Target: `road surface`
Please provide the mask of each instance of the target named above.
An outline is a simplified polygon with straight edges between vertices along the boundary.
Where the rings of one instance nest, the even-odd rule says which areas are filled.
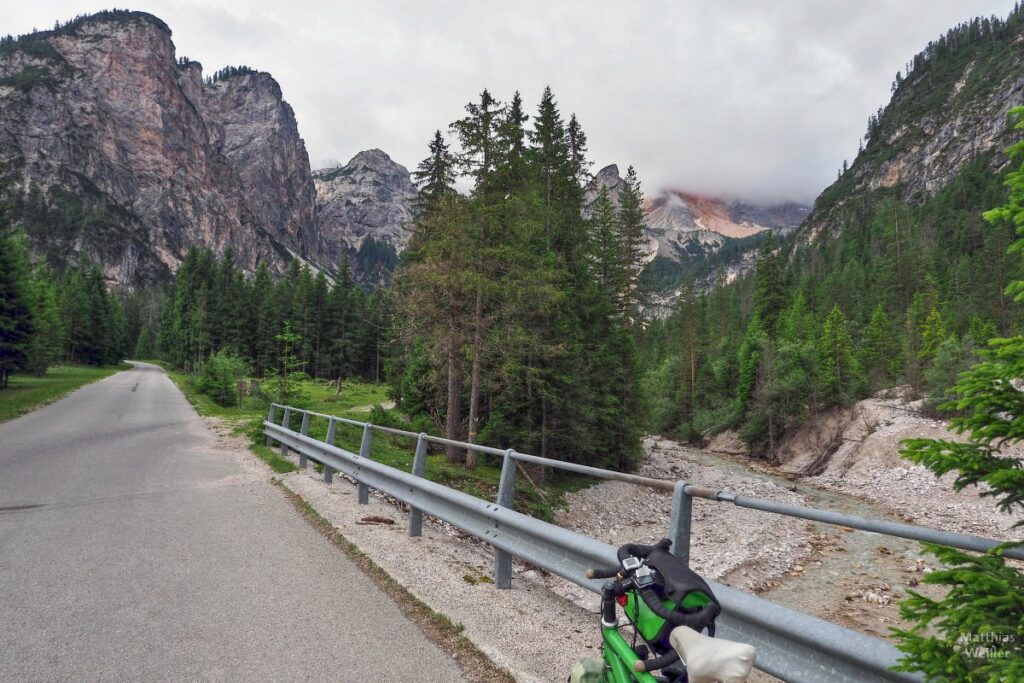
[[[215,449],[215,437],[159,367],[140,365],[77,391],[61,401],[0,426],[0,681],[219,680],[460,681],[456,662],[428,640],[366,576],[305,521],[249,456]]]

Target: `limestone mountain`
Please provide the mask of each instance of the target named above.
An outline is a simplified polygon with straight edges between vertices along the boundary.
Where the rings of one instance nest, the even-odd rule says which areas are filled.
[[[153,282],[173,270],[191,246],[208,247],[220,252],[230,247],[241,265],[249,271],[262,260],[279,272],[294,256],[316,261],[321,249],[316,227],[315,193],[307,155],[292,112],[272,76],[243,68],[227,69],[204,81],[199,63],[176,57],[170,29],[158,18],[142,12],[110,11],[76,19],[55,29],[0,40],[0,182],[13,218],[25,227],[32,252],[57,267],[84,257],[100,264],[109,280],[125,284]]]
[[[316,206],[320,232],[323,242],[323,257],[329,264],[338,264],[347,258],[359,283],[372,286],[386,280],[397,263],[397,255],[408,245],[413,219],[413,202],[417,193],[408,169],[394,161],[384,151],[373,149],[356,154],[346,165],[318,170],[313,175],[316,191]]]
[[[1024,59],[1022,53],[1024,10],[1016,8],[1007,19],[978,18],[955,27],[931,43],[897,74],[890,102],[870,116],[864,145],[847,171],[818,197],[814,210],[799,238],[805,243],[824,229],[841,230],[843,209],[868,197],[891,196],[911,205],[922,205],[957,181],[968,167],[978,164],[981,171],[995,177],[1007,167],[1008,160],[1003,151],[1014,139],[1006,117],[1011,108],[1024,104]]]
[[[648,276],[658,288],[675,286],[684,274],[692,273],[710,257],[729,247],[727,254],[723,254],[727,266],[743,261],[742,256],[756,247],[757,240],[749,240],[768,231],[787,234],[797,228],[810,211],[809,207],[793,202],[763,205],[737,200],[727,200],[679,190],[664,190],[645,199]],[[624,182],[615,164],[601,168],[587,189],[585,214],[589,212],[601,186],[608,187],[614,204]]]

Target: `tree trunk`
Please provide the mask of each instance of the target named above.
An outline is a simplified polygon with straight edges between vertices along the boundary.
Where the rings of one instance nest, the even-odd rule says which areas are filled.
[[[456,313],[453,307],[449,313],[448,373],[447,394],[447,405],[445,435],[446,439],[458,440],[460,436],[461,418],[461,361],[459,354]],[[461,451],[457,446],[447,445],[445,454],[450,462],[459,462],[463,460]]]
[[[543,396],[541,400],[541,408],[542,412],[541,419],[541,440],[540,457],[547,458],[547,424],[548,420],[547,397]]]
[[[478,434],[479,420],[480,386],[481,362],[482,351],[483,299],[482,286],[477,286],[474,321],[473,361],[471,375],[471,388],[468,433],[468,442],[475,445]],[[476,466],[477,454],[475,450],[469,449],[466,455],[466,465],[471,468]]]

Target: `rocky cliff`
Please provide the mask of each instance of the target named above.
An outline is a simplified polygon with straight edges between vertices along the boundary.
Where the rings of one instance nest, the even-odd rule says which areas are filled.
[[[316,206],[323,247],[323,258],[331,265],[347,258],[360,282],[367,285],[377,284],[386,278],[397,263],[397,256],[407,245],[413,220],[413,201],[417,193],[408,170],[379,149],[361,152],[345,165],[316,171],[313,176],[316,189]]]
[[[174,269],[190,246],[205,246],[220,252],[231,246],[240,264],[252,270],[262,260],[278,271],[295,255],[314,259],[318,253],[313,184],[304,147],[291,110],[271,76],[244,70],[204,83],[199,63],[176,59],[170,29],[158,19],[142,12],[113,11],[80,18],[55,30],[0,40],[0,168],[4,193],[13,205],[13,218],[25,226],[33,253],[57,266],[84,256],[101,264],[109,279],[125,284],[155,281]]]

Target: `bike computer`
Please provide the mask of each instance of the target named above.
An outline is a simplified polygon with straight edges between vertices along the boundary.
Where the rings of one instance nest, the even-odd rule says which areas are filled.
[[[625,558],[622,562],[622,568],[628,572],[632,572],[639,568],[642,564],[642,562],[639,558],[632,556]]]
[[[654,583],[654,576],[653,576],[650,568],[645,566],[638,569],[634,576],[635,585],[639,588],[643,588]]]

